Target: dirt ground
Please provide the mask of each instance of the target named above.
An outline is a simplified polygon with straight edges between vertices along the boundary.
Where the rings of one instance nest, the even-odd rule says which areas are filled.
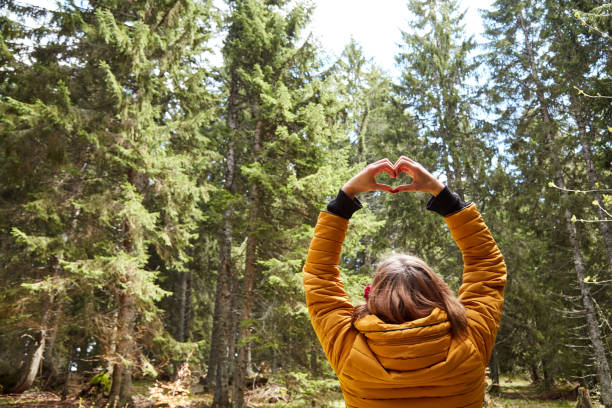
[[[539,392],[535,387],[524,380],[518,379],[503,379],[501,385],[499,393],[489,396],[486,408],[573,408],[576,403],[571,392],[572,384],[561,385],[553,391],[548,393]],[[341,393],[331,394],[316,401],[295,395],[291,398],[287,396],[286,389],[277,385],[271,384],[264,387],[260,387],[247,393],[248,406],[254,408],[271,408],[275,407],[292,408],[309,408],[315,406],[321,408],[344,407]],[[19,395],[0,395],[0,407],[15,408],[32,408],[36,407],[45,408],[61,407],[66,408],[108,408],[103,394],[89,399],[77,399],[78,391],[74,391],[64,400],[60,393],[32,391]],[[203,393],[190,395],[181,401],[177,401],[173,407],[196,408],[202,408],[209,407],[212,400],[212,395]],[[148,408],[156,406],[153,399],[147,396],[147,390],[151,383],[143,383],[134,385],[134,408]],[[593,401],[595,408],[603,407]]]

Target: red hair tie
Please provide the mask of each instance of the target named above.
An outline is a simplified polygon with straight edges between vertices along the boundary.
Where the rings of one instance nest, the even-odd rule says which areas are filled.
[[[364,289],[363,297],[364,297],[366,301],[368,300],[371,289],[371,285],[367,285]]]

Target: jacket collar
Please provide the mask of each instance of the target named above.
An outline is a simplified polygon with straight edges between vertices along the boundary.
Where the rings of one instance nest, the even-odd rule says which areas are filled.
[[[375,315],[368,315],[356,321],[355,324],[356,329],[365,334],[370,333],[400,332],[405,330],[407,333],[414,332],[419,332],[436,330],[436,326],[447,326],[443,323],[449,324],[446,312],[438,308],[434,308],[430,314],[422,318],[400,324],[391,324],[383,322],[382,320]]]
[[[445,361],[451,343],[450,324],[445,311],[435,308],[428,316],[401,324],[391,324],[385,323],[375,315],[369,315],[355,322],[355,327],[364,337],[369,349],[380,363],[386,370],[401,371],[418,370]]]

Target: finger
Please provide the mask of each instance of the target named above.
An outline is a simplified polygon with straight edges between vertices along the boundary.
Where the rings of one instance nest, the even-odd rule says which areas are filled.
[[[402,192],[413,191],[417,191],[417,186],[413,183],[411,184],[405,185],[401,185],[394,188],[395,192]]]
[[[379,174],[383,172],[385,172],[389,174],[392,178],[396,178],[396,170],[391,163],[387,160],[387,162],[382,162],[378,164],[371,165],[371,170],[373,173],[374,177]]]
[[[383,158],[366,166],[366,168],[371,168],[379,165],[385,163],[387,163],[393,167],[393,165],[388,158]]]
[[[378,164],[384,162],[385,162],[385,161],[390,163],[390,160],[388,158],[385,158],[381,159],[373,163],[370,164]]]
[[[364,170],[369,171],[370,171],[375,168],[381,164],[385,163],[389,163],[393,168],[393,166],[389,160],[388,158],[384,158],[372,163],[371,163],[366,166]]]
[[[402,155],[395,163],[395,165],[399,164],[400,162],[405,161],[415,163],[417,163],[413,161],[413,160],[406,156]]]
[[[392,187],[386,184],[375,183],[374,188],[375,190],[384,191],[391,193],[394,193],[395,191],[396,190]]]
[[[392,178],[396,178],[397,174],[394,164],[387,158],[384,158],[370,165],[371,166],[377,166],[383,164],[388,164],[390,170],[391,168],[391,172],[387,171],[387,172]]]
[[[408,173],[411,177],[416,173],[416,171],[417,165],[413,162],[405,161],[401,161],[395,168],[397,174],[399,175],[399,173],[404,172]]]
[[[404,165],[411,164],[409,161],[404,158],[400,158],[394,163],[394,167],[399,176],[400,170],[400,168]]]

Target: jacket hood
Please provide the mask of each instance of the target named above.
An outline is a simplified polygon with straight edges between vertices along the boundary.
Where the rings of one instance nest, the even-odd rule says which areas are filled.
[[[370,349],[386,370],[401,371],[411,371],[429,367],[446,359],[451,343],[450,324],[446,312],[436,307],[428,316],[401,324],[387,324],[375,315],[369,315],[355,321],[355,328],[363,334]]]

